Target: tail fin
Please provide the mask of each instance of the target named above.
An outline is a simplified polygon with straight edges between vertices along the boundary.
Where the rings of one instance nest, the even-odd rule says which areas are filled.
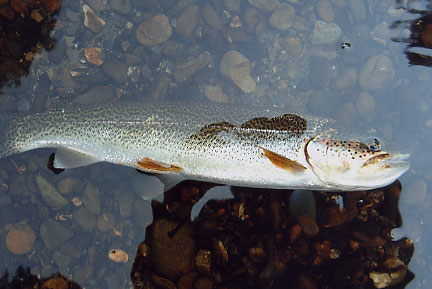
[[[14,145],[15,141],[14,140],[17,133],[16,128],[15,122],[16,122],[15,117],[11,115],[0,115],[0,158],[2,158],[18,152]]]

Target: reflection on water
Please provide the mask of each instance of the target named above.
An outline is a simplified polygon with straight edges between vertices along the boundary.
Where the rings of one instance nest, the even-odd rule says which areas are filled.
[[[2,3],[0,11],[0,25],[1,29],[0,50],[0,86],[15,84],[14,85],[19,86],[21,82],[21,78],[28,75],[33,60],[43,49],[50,50],[53,48],[55,40],[51,38],[51,33],[56,24],[55,16],[61,6],[61,1],[57,0],[48,0],[36,3],[18,0],[9,2]]]
[[[9,278],[9,274],[7,271],[0,279],[0,288],[11,289],[41,288],[44,289],[81,289],[82,287],[78,284],[68,279],[60,274],[56,274],[48,278],[41,278],[31,273],[30,268],[24,269],[23,267],[19,267],[15,273],[14,271],[12,280],[8,280]]]
[[[293,217],[289,213],[291,191],[234,190],[234,200],[208,202],[194,221],[189,218],[194,205],[210,185],[185,182],[169,192],[163,202],[150,202],[153,184],[160,190],[160,183],[143,182],[135,171],[103,164],[54,175],[45,168],[50,151],[27,153],[0,160],[0,265],[12,273],[19,265],[30,266],[32,274],[47,277],[58,272],[88,288],[142,288],[148,283],[161,288],[225,288],[267,288],[290,284],[302,288],[324,284],[331,288],[372,288],[374,282],[398,282],[401,288],[431,288],[430,227],[432,198],[428,192],[432,177],[430,148],[432,121],[431,82],[429,63],[429,1],[371,1],[361,0],[279,1],[267,0],[185,1],[107,1],[89,0],[84,3],[64,1],[54,31],[57,44],[50,53],[42,53],[34,58],[22,47],[25,33],[10,34],[11,28],[1,24],[1,55],[15,76],[8,73],[0,79],[3,83],[15,83],[18,78],[30,72],[17,90],[3,88],[7,93],[0,96],[0,110],[8,112],[40,111],[73,101],[81,104],[116,101],[120,99],[210,100],[214,101],[283,108],[288,112],[301,112],[329,116],[346,124],[374,127],[387,143],[411,153],[412,170],[402,177],[403,192],[398,183],[381,190],[344,195],[342,211],[331,194],[313,193],[316,204],[316,217]],[[181,254],[187,260],[167,269],[160,244],[168,244],[173,251],[184,241]],[[26,11],[21,18],[18,4],[25,1],[9,1],[16,6],[0,3],[1,21],[12,13],[16,24],[29,18]],[[51,45],[49,21],[44,27],[41,41],[46,49]],[[42,11],[31,6],[29,17],[36,21],[33,8],[45,19],[55,21]],[[129,258],[111,258],[113,250],[126,253]],[[399,236],[391,241],[391,229],[397,227]],[[391,41],[396,38],[412,45],[406,49],[405,43]],[[26,56],[16,53],[22,48]],[[414,244],[416,249],[410,263]]]
[[[408,12],[412,14],[414,17],[419,16],[418,18],[407,20],[398,20],[392,23],[392,29],[400,29],[405,26],[409,26],[410,33],[409,37],[394,37],[393,40],[397,42],[403,42],[408,43],[407,47],[404,52],[409,60],[409,64],[414,65],[432,66],[432,56],[428,50],[428,49],[432,48],[432,14],[431,10],[423,10],[409,9]]]
[[[402,223],[397,207],[401,185],[397,182],[388,188],[371,192],[348,193],[343,195],[343,208],[338,207],[333,194],[315,193],[317,221],[309,214],[293,216],[289,212],[292,191],[263,190],[242,188],[233,188],[233,199],[219,201],[213,200],[206,203],[197,218],[190,222],[191,207],[204,192],[199,184],[183,184],[166,194],[164,203],[153,202],[153,222],[147,229],[145,241],[139,245],[131,274],[134,288],[164,287],[175,288],[248,288],[364,288],[395,286],[402,289],[414,276],[406,269],[414,251],[413,242],[406,238],[392,242],[391,230]]]

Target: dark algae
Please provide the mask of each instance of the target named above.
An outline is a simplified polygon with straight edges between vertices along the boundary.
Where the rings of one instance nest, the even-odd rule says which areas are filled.
[[[413,242],[406,238],[392,240],[391,229],[401,226],[401,218],[397,207],[401,186],[399,182],[383,189],[365,192],[351,192],[343,194],[343,205],[336,201],[340,195],[313,193],[316,204],[316,218],[311,214],[292,216],[289,209],[292,190],[263,190],[244,188],[232,188],[234,199],[224,200],[211,200],[204,205],[198,217],[190,222],[190,214],[193,206],[209,188],[207,184],[185,182],[166,193],[164,203],[152,202],[154,221],[147,229],[145,241],[139,245],[131,274],[134,288],[295,288],[402,288],[415,277],[407,268],[414,251]]]

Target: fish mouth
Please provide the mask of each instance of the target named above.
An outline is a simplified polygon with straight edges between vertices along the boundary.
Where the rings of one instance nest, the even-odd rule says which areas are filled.
[[[384,153],[379,154],[368,159],[362,166],[363,167],[367,167],[365,166],[379,164],[383,166],[383,168],[403,168],[408,169],[410,165],[409,160],[409,154],[391,154],[383,152]]]

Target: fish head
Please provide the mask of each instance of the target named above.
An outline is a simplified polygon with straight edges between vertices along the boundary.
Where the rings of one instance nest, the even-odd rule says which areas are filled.
[[[387,152],[382,150],[380,142],[377,138],[373,138],[369,141],[354,141],[336,140],[329,138],[320,138],[310,139],[305,148],[306,157],[315,174],[325,183],[330,187],[337,187],[341,190],[364,190],[377,188],[385,186],[393,182],[409,169],[408,154],[393,153]]]

